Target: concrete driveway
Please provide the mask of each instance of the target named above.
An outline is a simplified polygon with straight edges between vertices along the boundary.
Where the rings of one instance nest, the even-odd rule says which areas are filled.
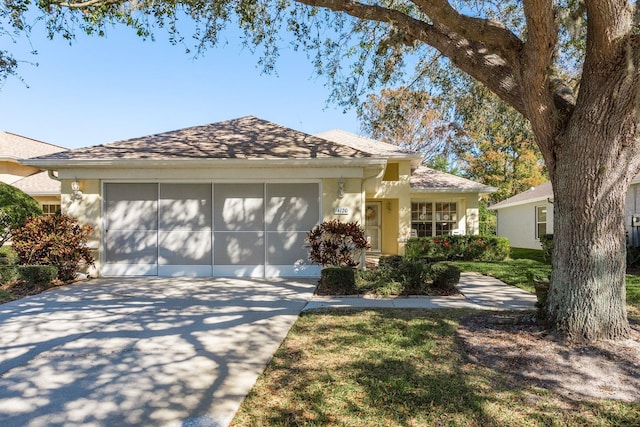
[[[98,279],[54,290],[0,306],[0,426],[42,426],[65,425],[101,426],[156,425],[205,426],[226,426],[311,296],[316,280],[285,280],[140,278],[136,279]]]

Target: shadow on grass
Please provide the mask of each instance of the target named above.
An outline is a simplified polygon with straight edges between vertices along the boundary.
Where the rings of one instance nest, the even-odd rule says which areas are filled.
[[[547,391],[528,385],[515,384],[497,372],[470,362],[455,337],[460,319],[472,312],[468,310],[328,310],[303,314],[242,406],[232,425],[295,426],[323,426],[327,425],[380,426],[481,425],[493,426],[530,425],[585,425],[594,422],[604,425],[632,425],[640,421],[636,405],[601,402],[576,403]]]

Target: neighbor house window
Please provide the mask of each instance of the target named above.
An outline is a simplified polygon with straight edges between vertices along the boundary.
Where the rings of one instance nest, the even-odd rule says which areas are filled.
[[[412,235],[419,237],[424,237],[446,235],[452,234],[453,230],[457,229],[458,220],[457,203],[445,202],[447,203],[423,202],[412,202]]]
[[[546,234],[547,210],[547,206],[536,206],[535,211],[536,218],[535,239],[539,239],[542,235]]]
[[[59,204],[44,204],[42,205],[43,213],[46,215],[53,215],[61,211],[61,205]]]

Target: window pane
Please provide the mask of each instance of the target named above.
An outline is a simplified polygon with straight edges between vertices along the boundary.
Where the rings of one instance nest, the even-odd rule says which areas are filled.
[[[538,217],[537,221],[540,222],[546,222],[546,220],[547,208],[543,206],[539,206],[541,207],[537,207],[537,213]]]

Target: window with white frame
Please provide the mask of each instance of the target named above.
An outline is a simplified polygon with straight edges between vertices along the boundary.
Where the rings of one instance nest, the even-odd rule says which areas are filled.
[[[547,212],[547,206],[535,206],[535,217],[536,221],[535,234],[535,239],[539,239],[542,235],[546,234]]]
[[[44,215],[54,215],[57,213],[61,211],[61,205],[59,204],[44,204],[43,203],[42,208]]]
[[[449,235],[458,228],[458,220],[457,203],[453,202],[438,202],[416,201],[411,204],[412,208],[411,217],[412,236],[423,237]]]

